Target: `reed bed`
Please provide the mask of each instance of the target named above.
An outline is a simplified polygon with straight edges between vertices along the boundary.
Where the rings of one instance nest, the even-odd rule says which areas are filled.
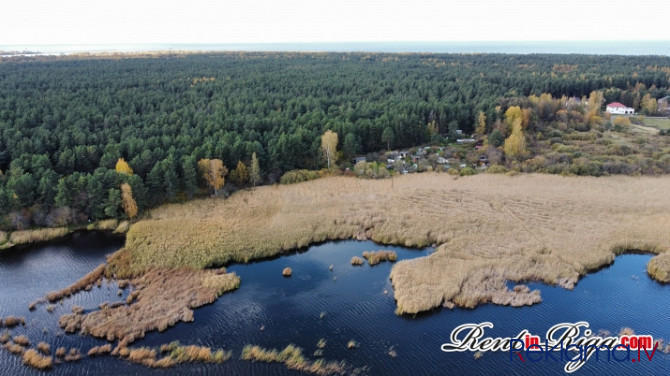
[[[363,256],[368,262],[371,267],[378,264],[381,262],[386,261],[395,262],[397,259],[397,253],[393,251],[383,250],[373,251],[368,252],[368,251],[363,252]]]
[[[107,345],[96,346],[92,348],[88,351],[87,356],[91,357],[103,355],[111,353],[112,349],[111,344],[105,344]]]
[[[357,256],[353,256],[350,261],[351,265],[356,266],[361,266],[365,263],[364,262],[362,258]]]
[[[51,349],[50,345],[44,342],[39,342],[37,346],[37,350],[44,355],[50,355],[51,351],[49,350]]]
[[[25,327],[26,321],[24,317],[8,316],[4,319],[0,318],[0,327],[4,325],[4,326],[8,328],[12,328],[19,325],[24,325]]]
[[[24,335],[20,335],[13,338],[13,342],[21,346],[22,346],[26,347],[30,345],[30,341],[28,337]]]
[[[145,336],[145,332],[157,330],[161,332],[181,321],[186,322],[193,321],[193,309],[212,302],[225,292],[239,287],[239,277],[233,273],[226,273],[225,269],[213,270],[196,270],[184,268],[175,270],[154,270],[146,273],[140,277],[134,278],[130,282],[137,290],[134,304],[102,305],[100,309],[86,314],[76,313],[60,316],[59,325],[68,333],[80,331],[110,341],[119,340],[119,346],[124,347]]]
[[[60,238],[70,233],[69,229],[65,227],[61,227],[57,228],[46,228],[30,230],[13,231],[9,236],[9,239],[6,246],[10,246],[22,244],[45,242]]]
[[[283,269],[282,274],[284,277],[288,277],[292,276],[292,269],[289,267],[287,267]]]
[[[161,345],[159,350],[147,347],[135,348],[126,348],[118,353],[122,357],[127,358],[130,362],[138,363],[153,368],[169,368],[178,364],[190,362],[213,363],[222,363],[230,359],[232,353],[220,349],[213,351],[210,347],[205,347],[192,345],[184,346],[180,345],[178,341],[167,344]]]
[[[15,355],[23,355],[25,352],[25,347],[11,342],[6,342],[3,346],[6,350]]]
[[[73,284],[61,290],[57,291],[53,291],[47,294],[45,298],[48,302],[53,303],[61,300],[66,297],[70,296],[77,292],[88,288],[89,289],[100,280],[101,280],[105,272],[106,264],[101,264],[95,269],[87,274],[79,280]]]
[[[505,281],[539,281],[572,289],[582,275],[613,262],[616,255],[632,250],[664,255],[654,257],[647,268],[651,276],[663,281],[669,279],[670,220],[670,177],[569,177],[533,174],[513,176],[486,174],[460,178],[438,173],[402,175],[391,180],[366,180],[344,177],[331,177],[290,185],[260,187],[252,191],[239,191],[224,201],[214,198],[160,207],[151,211],[147,218],[130,226],[124,248],[109,258],[106,274],[120,278],[135,277],[153,269],[186,267],[201,269],[233,262],[246,262],[279,254],[317,242],[341,239],[370,239],[378,243],[413,247],[436,246],[435,252],[426,257],[396,262],[391,273],[398,314],[413,314],[444,305],[471,307],[487,302],[513,302],[522,291],[505,291]],[[527,296],[518,302],[537,299]]]
[[[324,375],[343,374],[348,371],[344,362],[327,362],[321,359],[315,361],[311,361],[305,358],[302,352],[302,349],[291,344],[290,343],[287,347],[280,351],[273,349],[266,349],[259,346],[246,345],[243,349],[242,354],[240,359],[248,361],[274,363],[284,363],[290,369],[301,371],[318,375]]]
[[[33,349],[28,349],[23,355],[23,363],[29,366],[40,370],[44,370],[52,368],[53,364],[52,357],[40,354],[37,350]]]

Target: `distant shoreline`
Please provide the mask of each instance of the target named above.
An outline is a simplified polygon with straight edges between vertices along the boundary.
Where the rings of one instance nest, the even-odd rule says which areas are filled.
[[[670,56],[670,41],[552,41],[548,42],[508,41],[495,41],[481,42],[365,42],[291,43],[242,43],[220,44],[106,44],[102,45],[84,44],[36,45],[0,45],[0,56],[23,56],[89,53],[136,53],[156,51],[195,52],[244,51],[263,51],[278,52],[282,51],[301,52],[367,52],[390,53],[495,53],[518,54],[579,54],[602,55],[659,55]]]

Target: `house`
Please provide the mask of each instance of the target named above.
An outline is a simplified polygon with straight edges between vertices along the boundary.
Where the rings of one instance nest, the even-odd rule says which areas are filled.
[[[399,154],[401,158],[405,158],[409,156],[410,152],[407,150],[401,150],[399,153]]]
[[[438,157],[437,159],[437,163],[440,164],[447,164],[447,159],[443,157]]]
[[[658,108],[657,108],[659,113],[662,114],[666,115],[670,115],[670,96],[665,96],[667,97],[661,98],[657,101]]]
[[[352,159],[352,163],[355,164],[359,163],[360,162],[366,162],[367,160],[365,156],[360,156]]]
[[[606,112],[613,114],[634,114],[634,109],[626,106],[618,102],[614,102],[609,104],[606,106]]]
[[[466,144],[475,143],[476,140],[471,138],[467,139],[458,139],[456,140],[458,145]]]

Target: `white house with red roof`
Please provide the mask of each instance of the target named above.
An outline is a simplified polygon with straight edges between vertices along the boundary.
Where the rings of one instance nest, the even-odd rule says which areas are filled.
[[[617,102],[609,103],[606,107],[606,112],[613,114],[634,114],[634,109],[626,106],[621,103]]]

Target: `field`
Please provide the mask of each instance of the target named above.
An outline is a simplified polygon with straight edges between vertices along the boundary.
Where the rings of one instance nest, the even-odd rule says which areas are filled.
[[[645,125],[661,129],[670,129],[670,118],[666,117],[666,118],[653,117],[655,118],[648,117],[644,119],[644,123]]]
[[[149,218],[132,225],[124,248],[109,258],[107,272],[123,278],[137,276],[156,268],[188,267],[198,269],[268,257],[326,240],[351,238],[371,239],[379,243],[421,247],[433,244],[438,248],[428,257],[398,262],[391,271],[398,314],[417,313],[442,305],[472,307],[482,302],[528,304],[538,301],[538,297],[524,289],[508,290],[504,281],[538,280],[570,288],[586,273],[613,262],[615,255],[627,251],[662,253],[670,251],[670,194],[670,177],[631,177],[621,176],[601,178],[525,174],[514,176],[484,174],[458,179],[446,174],[426,173],[409,175],[383,180],[366,180],[343,177],[330,177],[293,185],[267,186],[236,193],[226,200],[208,199],[177,205],[166,205],[151,211]],[[659,280],[669,282],[670,256],[653,257],[647,270]]]

